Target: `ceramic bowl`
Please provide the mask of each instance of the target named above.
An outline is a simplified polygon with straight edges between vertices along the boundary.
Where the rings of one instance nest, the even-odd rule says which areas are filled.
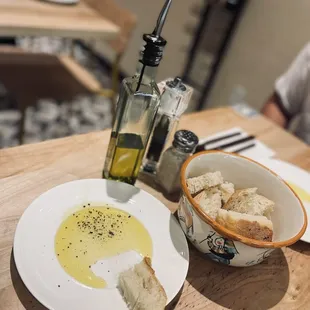
[[[178,215],[181,226],[187,237],[194,246],[207,257],[215,261],[234,266],[242,267],[254,265],[263,261],[275,248],[279,248],[291,245],[300,239],[306,230],[307,224],[307,220],[306,213],[301,201],[287,183],[276,174],[267,168],[248,158],[239,155],[217,151],[206,151],[197,154],[189,158],[182,167],[181,176],[182,195],[180,201]],[[260,194],[275,202],[275,209],[271,218],[274,228],[273,242],[260,241],[247,238],[237,234],[227,229],[208,216],[193,199],[186,185],[186,178],[199,176],[207,172],[214,172],[219,170],[225,180],[233,183],[237,189],[244,188],[257,187]]]

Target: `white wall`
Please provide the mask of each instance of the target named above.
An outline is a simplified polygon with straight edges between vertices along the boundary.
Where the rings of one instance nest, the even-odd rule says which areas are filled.
[[[208,101],[208,107],[213,106],[226,105],[232,90],[235,85],[239,84],[244,85],[248,92],[247,99],[248,103],[257,108],[260,108],[273,89],[274,81],[289,65],[296,55],[306,42],[310,40],[310,0],[250,0],[249,1],[226,56],[218,75]]]

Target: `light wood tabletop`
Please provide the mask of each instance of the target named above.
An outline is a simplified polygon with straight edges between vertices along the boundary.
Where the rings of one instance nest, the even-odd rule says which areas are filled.
[[[100,178],[109,139],[109,130],[29,145],[1,150],[0,155],[0,291],[0,310],[35,309],[46,309],[34,299],[23,284],[16,270],[12,253],[12,247],[15,229],[18,221],[23,212],[36,197],[45,191],[61,183],[82,178]],[[294,309],[309,309],[310,297],[310,270],[308,266],[310,262],[310,245],[300,241],[290,247],[274,251],[268,259],[259,265],[245,268],[235,268],[212,262],[201,257],[196,250],[190,247],[190,265],[188,275],[181,292],[170,306],[176,309]],[[237,126],[254,135],[276,152],[276,157],[290,162],[310,172],[310,147],[261,116],[248,119],[227,108],[223,108],[183,116],[179,127],[190,129],[202,137]],[[139,180],[136,185],[149,192],[160,200],[173,212],[177,209],[177,202],[169,200],[162,195],[158,189],[149,186]]]
[[[115,24],[107,20],[88,6],[82,0],[78,4],[70,5],[64,5],[45,2],[37,0],[0,0],[0,35],[5,36],[45,36],[43,35],[76,38],[95,38],[102,39],[113,38],[117,36],[119,29]]]

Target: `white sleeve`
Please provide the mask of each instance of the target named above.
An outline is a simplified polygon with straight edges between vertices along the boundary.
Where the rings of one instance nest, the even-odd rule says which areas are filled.
[[[310,87],[310,43],[308,43],[299,54],[290,66],[287,72],[277,79],[275,83],[275,90],[277,94],[280,98],[282,102],[282,108],[286,112],[286,116],[290,118],[297,114],[302,110],[302,106],[304,102],[308,92],[308,87]]]

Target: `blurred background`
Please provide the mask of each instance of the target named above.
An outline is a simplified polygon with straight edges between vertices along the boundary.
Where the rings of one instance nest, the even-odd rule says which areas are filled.
[[[111,42],[93,37],[61,35],[51,29],[49,33],[33,32],[10,32],[0,23],[1,44],[0,51],[0,147],[7,147],[109,128],[111,124],[113,112],[111,108],[117,97],[117,85],[123,77],[134,74],[140,49],[142,44],[142,33],[151,32],[164,1],[140,0],[82,0],[77,4],[71,4],[70,8],[61,4],[44,4],[40,1],[40,6],[58,6],[57,11],[77,8],[82,4],[120,27],[122,45],[115,39]],[[169,77],[179,76],[195,90],[188,111],[189,112],[228,105],[240,101],[259,111],[273,90],[275,79],[284,72],[300,50],[308,41],[310,21],[308,14],[310,7],[310,2],[306,0],[293,1],[289,0],[197,0],[185,1],[178,0],[173,2],[162,34],[168,42],[157,76],[158,82]],[[0,0],[0,7],[2,12],[11,5],[10,1]],[[29,7],[38,0],[16,0]],[[10,14],[14,13],[10,7]]]

